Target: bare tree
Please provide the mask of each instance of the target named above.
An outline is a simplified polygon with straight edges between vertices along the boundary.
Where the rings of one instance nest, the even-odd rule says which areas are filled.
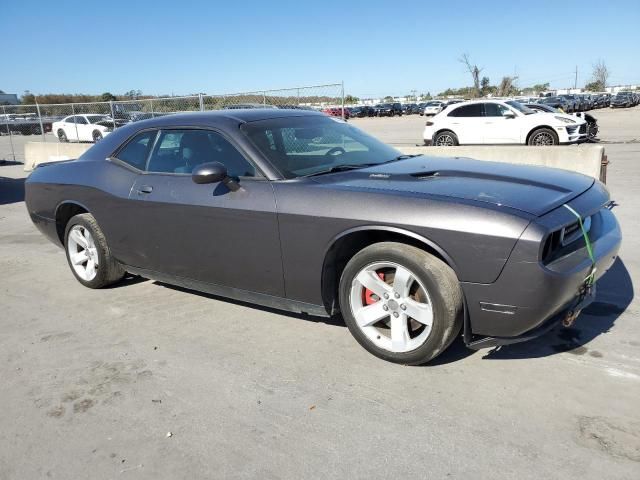
[[[483,70],[476,65],[472,63],[469,57],[468,53],[464,53],[458,60],[463,63],[468,71],[472,76],[474,88],[477,96],[481,96],[480,74]]]
[[[599,59],[596,64],[593,65],[592,81],[600,85],[603,90],[606,86],[610,73],[603,59]]]
[[[501,81],[498,87],[498,96],[509,96],[516,93],[515,82],[518,77],[516,76],[510,77],[512,76],[504,76]]]

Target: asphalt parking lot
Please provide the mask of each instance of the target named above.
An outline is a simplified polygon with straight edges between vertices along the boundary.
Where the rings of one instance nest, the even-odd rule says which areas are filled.
[[[27,217],[23,200],[23,166],[0,163],[0,426],[0,479],[61,478],[171,478],[343,478],[640,479],[640,313],[635,284],[640,277],[639,207],[640,203],[640,106],[633,109],[596,111],[610,164],[608,180],[624,236],[619,260],[598,284],[598,298],[570,329],[558,329],[530,343],[477,352],[468,351],[459,340],[429,367],[405,367],[379,361],[359,346],[341,323],[256,308],[134,277],[113,288],[93,291],[82,287],[69,272],[63,251],[40,236]],[[419,144],[424,117],[415,116],[386,119],[353,119],[353,123],[388,142],[400,145]]]

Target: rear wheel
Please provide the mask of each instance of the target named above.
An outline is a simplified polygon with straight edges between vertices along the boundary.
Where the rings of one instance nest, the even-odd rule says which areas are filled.
[[[557,134],[552,130],[548,128],[539,128],[532,132],[530,136],[529,135],[528,145],[533,146],[550,146],[559,144],[559,140]]]
[[[101,132],[97,130],[95,130],[92,134],[93,142],[96,143],[100,141],[103,137]]]
[[[111,254],[103,234],[95,219],[91,214],[86,213],[73,216],[67,224],[65,231],[65,249],[68,262],[73,274],[80,283],[89,288],[101,288],[112,284],[120,280],[125,274],[124,270]]]
[[[462,323],[462,294],[455,272],[443,262],[419,248],[394,242],[384,242],[369,246],[358,253],[347,264],[340,281],[340,306],[345,322],[355,339],[367,350],[378,357],[392,362],[413,365],[423,364],[434,358],[448,347],[460,330]]]
[[[438,133],[434,139],[433,145],[438,146],[455,146],[459,145],[457,137],[454,132],[448,131],[444,131]]]

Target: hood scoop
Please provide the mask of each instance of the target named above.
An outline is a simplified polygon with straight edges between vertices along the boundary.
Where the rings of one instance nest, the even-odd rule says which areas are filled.
[[[422,180],[430,179],[441,175],[441,171],[428,171],[426,172],[420,172],[411,174],[411,176],[417,179]]]

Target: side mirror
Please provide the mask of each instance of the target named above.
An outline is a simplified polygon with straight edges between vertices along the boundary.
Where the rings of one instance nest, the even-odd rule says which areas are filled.
[[[515,114],[513,112],[509,111],[503,113],[503,117],[507,119],[511,119],[515,118]]]
[[[192,175],[192,179],[195,184],[205,184],[222,182],[230,191],[237,191],[240,187],[237,181],[229,176],[226,168],[221,162],[211,162],[207,163],[201,164],[193,168]]]
[[[222,164],[218,162],[210,162],[208,163],[200,164],[193,169],[192,174],[192,179],[195,183],[200,184],[215,183],[223,181],[228,176],[226,167]]]

